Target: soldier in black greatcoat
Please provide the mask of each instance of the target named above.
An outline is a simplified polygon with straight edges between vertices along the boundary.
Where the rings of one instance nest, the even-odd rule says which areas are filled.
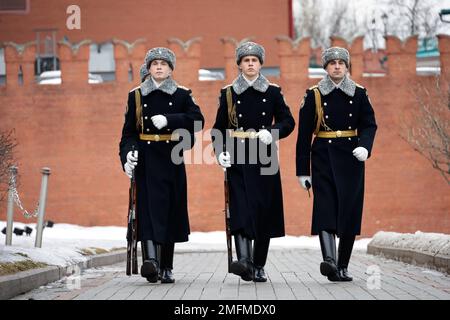
[[[264,47],[250,41],[239,46],[236,50],[236,59],[241,72],[231,85],[225,87],[221,91],[216,119],[213,129],[213,138],[215,151],[221,166],[226,169],[229,185],[231,232],[234,237],[238,259],[231,264],[231,272],[240,276],[243,280],[261,282],[268,281],[264,270],[271,238],[285,236],[282,191],[277,155],[276,140],[287,137],[294,129],[295,123],[279,86],[271,83],[259,72],[264,60]],[[252,249],[252,239],[254,244]]]
[[[370,156],[377,126],[373,109],[365,88],[357,84],[348,77],[350,57],[346,48],[332,47],[322,53],[322,62],[327,74],[318,84],[307,90],[300,107],[298,139],[296,147],[296,174],[302,187],[306,189],[312,185],[314,195],[312,225],[312,235],[319,235],[323,259],[319,270],[331,281],[351,281],[352,277],[348,273],[348,266],[354,242],[355,236],[360,234],[364,193],[364,162]],[[337,259],[336,254],[335,234],[340,238]],[[315,137],[311,144],[313,133]]]
[[[140,274],[150,282],[157,282],[159,277],[162,283],[174,283],[172,272],[173,265],[174,243],[188,241],[189,229],[187,202],[187,185],[185,168],[179,143],[183,144],[184,150],[193,146],[193,132],[203,129],[204,119],[200,110],[194,100],[190,89],[180,86],[172,79],[171,74],[175,66],[175,54],[167,48],[160,47],[148,50],[141,71],[141,85],[129,92],[127,107],[120,145],[120,158],[124,170],[130,178],[133,168],[136,174],[137,196],[138,239],[141,243],[143,263]]]

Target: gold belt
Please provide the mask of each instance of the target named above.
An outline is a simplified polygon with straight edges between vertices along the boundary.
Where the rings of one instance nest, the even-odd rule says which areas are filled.
[[[231,137],[236,138],[244,138],[253,139],[257,138],[256,134],[258,133],[254,131],[247,132],[241,131],[236,131],[230,130],[229,132]]]
[[[141,140],[150,141],[179,141],[179,134],[140,134],[139,136]]]
[[[355,130],[338,130],[336,131],[319,131],[317,135],[317,137],[322,138],[334,138],[349,137],[353,137],[357,136],[357,131]]]

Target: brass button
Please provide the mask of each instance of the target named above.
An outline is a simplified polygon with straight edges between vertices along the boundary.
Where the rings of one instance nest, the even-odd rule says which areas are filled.
[[[327,102],[324,102],[324,106],[327,106]]]
[[[264,117],[266,113],[264,112],[262,112],[262,114]]]
[[[354,102],[351,100],[348,102],[351,104]]]
[[[242,116],[242,114],[239,114],[240,119]]]
[[[254,131],[250,132],[250,138],[253,139],[256,137],[256,132],[252,132]]]
[[[332,140],[328,140],[329,143],[332,143]]]
[[[147,107],[147,104],[142,105],[145,107]]]
[[[240,100],[237,100],[237,103],[240,104],[241,103]]]
[[[154,139],[156,140],[154,141],[160,141],[160,136],[159,135],[155,135]]]
[[[170,141],[168,140],[166,140],[167,145]]]
[[[336,130],[336,135],[338,138],[342,136],[342,131],[338,130],[337,132]]]
[[[172,106],[172,102],[169,102],[169,106]]]
[[[148,133],[150,131],[148,127],[146,130]]]
[[[266,102],[266,99],[261,100],[264,102]]]
[[[146,120],[149,118],[146,116],[143,118]]]
[[[349,117],[352,117],[352,114],[350,112]]]
[[[147,144],[150,144],[152,142],[148,141],[147,140]]]

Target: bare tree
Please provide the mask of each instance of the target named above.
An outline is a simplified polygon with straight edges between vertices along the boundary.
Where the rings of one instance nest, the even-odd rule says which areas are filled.
[[[416,107],[412,109],[410,113],[404,115],[402,122],[402,126],[404,134],[402,136],[413,148],[427,158],[435,169],[439,171],[449,185],[450,183],[450,109],[449,90],[448,83],[445,84],[445,90],[441,85],[441,80],[437,77],[435,83],[431,85],[426,82],[417,84],[413,93],[415,95],[417,103]]]
[[[13,151],[17,144],[16,144],[14,136],[13,137],[14,131],[12,130],[8,132],[0,132],[0,202],[4,200],[7,188],[8,188],[9,177],[10,173],[9,174],[9,169],[13,164],[14,160]]]
[[[323,12],[321,8],[320,1],[308,0],[299,0],[298,3],[300,7],[299,15],[297,16],[296,23],[296,32],[297,38],[302,37],[310,37],[312,47],[324,47],[328,46],[329,42],[329,37],[324,26],[325,25]]]
[[[436,0],[391,0],[386,3],[390,9],[396,16],[396,23],[391,25],[390,24],[389,33],[397,36],[401,38],[405,38],[414,35],[420,35],[421,38],[427,38],[435,36],[440,24],[440,19],[435,9],[439,2]]]
[[[312,47],[326,47],[330,45],[330,36],[339,36],[349,42],[356,36],[364,33],[364,28],[362,28],[356,17],[356,13],[347,0],[334,0],[330,1],[312,0],[296,0],[299,7],[299,12],[296,18],[296,29],[297,37],[303,37],[307,36],[311,37]]]

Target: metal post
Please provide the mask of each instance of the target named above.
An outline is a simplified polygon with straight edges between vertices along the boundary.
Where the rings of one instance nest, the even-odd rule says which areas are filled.
[[[7,217],[6,238],[6,245],[11,245],[12,243],[12,238],[13,218],[14,211],[13,192],[13,187],[14,189],[13,181],[15,181],[15,178],[17,174],[17,167],[11,165],[10,170],[10,179],[8,192],[7,213]]]
[[[48,177],[50,174],[50,168],[45,167],[41,169],[41,173],[43,174],[42,179],[40,195],[39,201],[38,218],[38,219],[36,227],[36,236],[35,247],[37,247],[41,248],[42,246],[42,238],[45,210],[47,193],[47,189]]]

